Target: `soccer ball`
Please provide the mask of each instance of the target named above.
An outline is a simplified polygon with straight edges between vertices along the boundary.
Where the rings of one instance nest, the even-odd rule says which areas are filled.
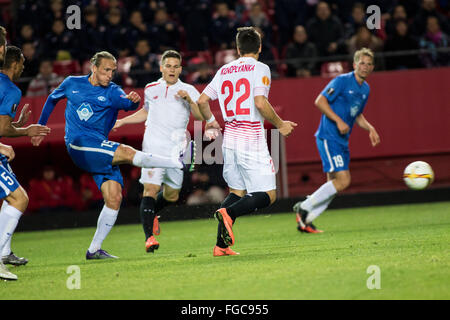
[[[417,190],[421,190],[426,188],[433,182],[434,178],[434,173],[430,165],[423,161],[416,161],[411,163],[405,168],[403,176],[405,183],[410,189]]]

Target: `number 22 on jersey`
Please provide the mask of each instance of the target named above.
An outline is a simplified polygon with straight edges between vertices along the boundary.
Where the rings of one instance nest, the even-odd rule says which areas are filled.
[[[237,81],[235,87],[230,80],[227,80],[222,83],[221,92],[222,96],[226,94],[226,87],[228,90],[228,94],[224,101],[224,106],[227,117],[232,117],[236,115],[250,115],[250,108],[243,108],[242,103],[250,97],[250,83],[246,78],[242,78]],[[239,94],[239,93],[243,92],[237,99],[235,108],[229,105],[230,101],[232,100],[235,93]]]

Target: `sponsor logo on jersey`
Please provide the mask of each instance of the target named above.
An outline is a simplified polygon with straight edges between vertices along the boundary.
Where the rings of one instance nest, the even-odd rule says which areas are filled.
[[[93,115],[93,111],[89,103],[83,103],[77,110],[77,112],[78,116],[81,121],[88,121],[91,117]]]
[[[104,96],[100,96],[99,95],[98,100],[102,102],[106,101],[106,98]]]
[[[358,106],[353,106],[352,108],[351,106],[350,113],[352,117],[355,117],[358,112],[359,108]]]

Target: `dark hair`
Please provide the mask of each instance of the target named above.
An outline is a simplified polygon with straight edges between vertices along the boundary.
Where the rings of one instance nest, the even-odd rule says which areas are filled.
[[[7,46],[6,49],[5,57],[3,67],[5,69],[9,69],[15,61],[16,62],[20,62],[22,58],[22,50],[15,46]]]
[[[2,26],[0,26],[0,46],[6,45],[6,29]]]
[[[180,64],[182,60],[181,54],[178,52],[174,50],[167,50],[162,54],[161,58],[160,63],[162,66],[165,60],[165,59],[170,58],[175,58],[180,60]]]
[[[261,45],[261,37],[259,33],[252,27],[242,27],[237,29],[238,32],[236,36],[236,44],[239,51],[241,55],[252,53],[258,53]]]

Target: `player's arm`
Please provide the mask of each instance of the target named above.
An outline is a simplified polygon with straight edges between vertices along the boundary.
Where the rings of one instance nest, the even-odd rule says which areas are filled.
[[[368,131],[369,131],[369,136],[372,146],[377,146],[380,142],[380,138],[376,130],[367,120],[363,115],[362,113],[357,116],[355,120],[359,127],[360,127]]]
[[[282,120],[273,108],[267,98],[263,95],[259,95],[254,98],[255,105],[258,110],[263,117],[278,129],[283,136],[289,136],[297,125],[296,123],[290,121],[286,121]]]
[[[141,100],[140,96],[136,92],[132,91],[128,94],[127,94],[118,86],[116,86],[116,87],[112,89],[110,94],[111,102],[111,106],[116,109],[124,110],[128,111],[132,110],[136,110],[139,106]]]
[[[321,94],[319,94],[315,101],[315,105],[326,117],[335,122],[340,133],[340,134],[344,134],[348,133],[350,129],[348,125],[333,111],[326,97]]]
[[[50,128],[37,124],[33,124],[23,128],[17,128],[12,125],[12,120],[11,116],[7,115],[0,115],[0,136],[9,137],[29,136],[31,137],[40,136],[44,136],[50,133]]]
[[[145,108],[141,108],[140,110],[124,118],[120,119],[117,120],[113,128],[113,130],[115,130],[124,125],[141,123],[147,120],[148,112]]]
[[[4,155],[8,158],[8,162],[11,162],[15,157],[15,153],[12,147],[12,146],[7,145],[2,143],[0,143],[0,154]]]
[[[16,128],[19,128],[24,126],[28,121],[28,120],[31,115],[31,111],[29,108],[29,104],[25,104],[21,111],[18,121],[10,123]]]
[[[177,95],[189,103],[190,109],[195,119],[198,120],[202,121],[205,120],[202,115],[202,114],[199,109],[197,102],[192,99],[187,91],[183,90],[179,90],[177,93]]]

